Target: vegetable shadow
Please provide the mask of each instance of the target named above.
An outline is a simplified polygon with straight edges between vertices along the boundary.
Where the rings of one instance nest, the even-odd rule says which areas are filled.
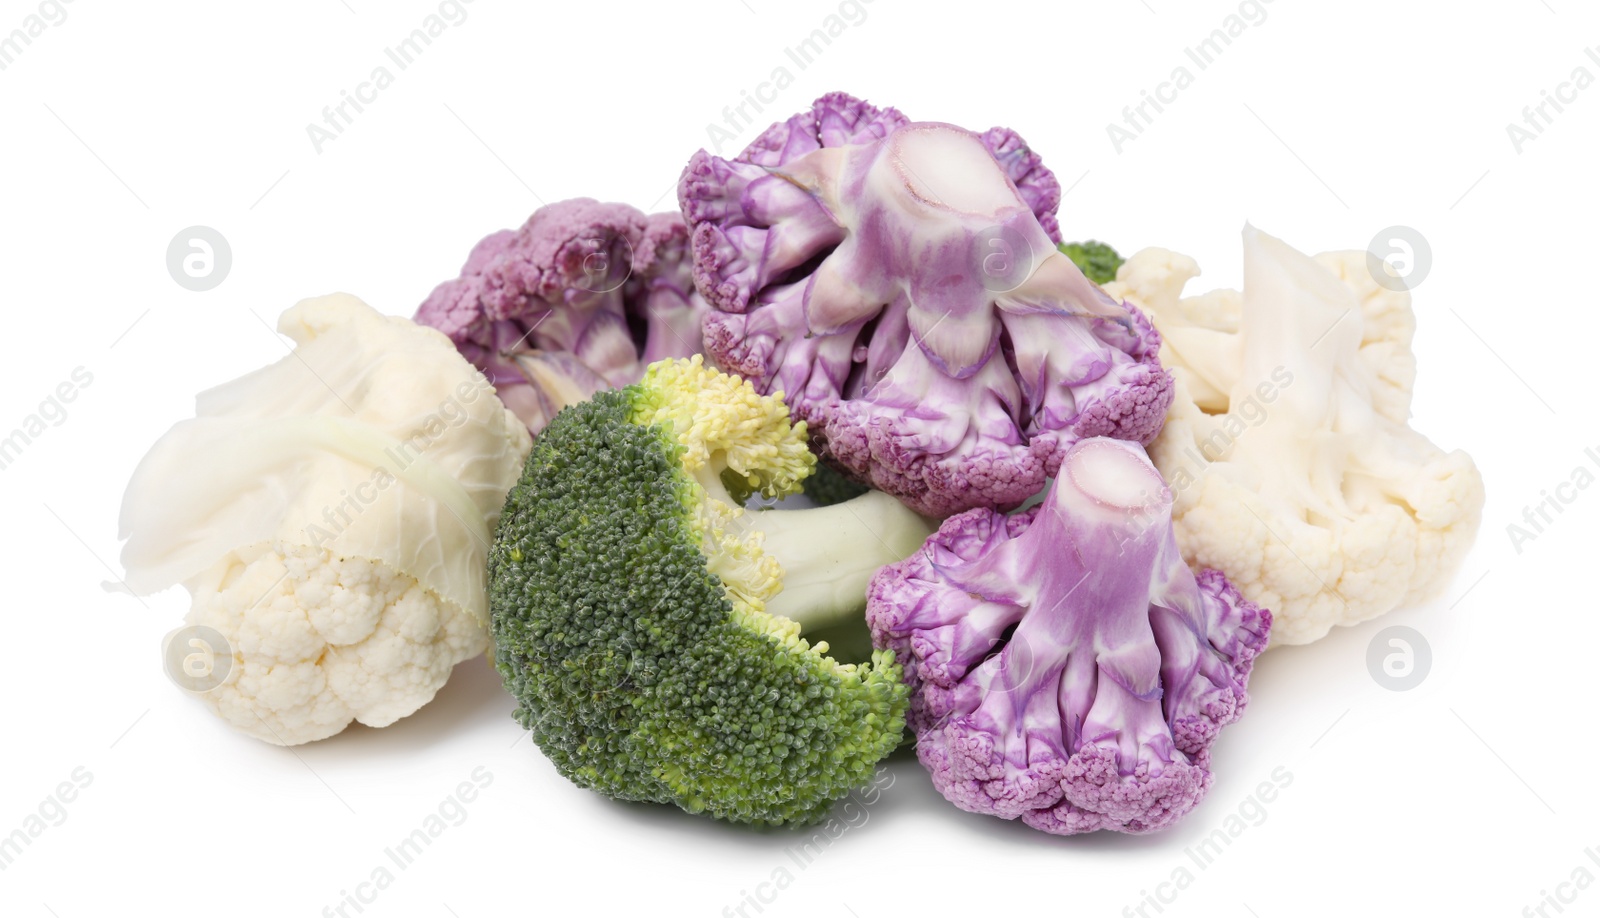
[[[412,714],[385,728],[372,728],[356,722],[340,733],[313,744],[322,749],[336,751],[340,756],[363,757],[409,756],[420,749],[449,741],[453,736],[472,733],[487,725],[501,726],[511,723],[515,702],[502,688],[500,676],[483,655],[457,664],[448,680],[431,701]]]
[[[880,767],[879,790],[875,796],[857,791],[836,803],[823,821],[802,827],[761,827],[736,824],[687,813],[673,805],[611,800],[587,792],[583,798],[595,809],[597,818],[618,818],[645,832],[660,833],[662,843],[684,844],[684,833],[693,833],[697,842],[732,853],[746,853],[752,846],[776,857],[795,850],[831,826],[836,834],[827,850],[879,844],[874,829],[906,819],[938,819],[941,831],[963,832],[978,839],[979,844],[1007,845],[1036,853],[1042,845],[1095,858],[1117,858],[1127,851],[1170,851],[1175,854],[1194,840],[1180,828],[1146,837],[1105,832],[1063,837],[1041,832],[1017,821],[964,812],[945,800],[933,787],[912,746],[907,744],[889,756]]]

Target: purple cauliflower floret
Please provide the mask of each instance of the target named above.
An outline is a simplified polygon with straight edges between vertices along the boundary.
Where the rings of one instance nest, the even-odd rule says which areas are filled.
[[[504,402],[537,434],[556,412],[603,389],[639,382],[647,365],[659,359],[693,356],[702,352],[701,327],[707,304],[693,287],[688,228],[678,213],[646,215],[629,205],[578,198],[540,207],[519,230],[501,230],[476,244],[458,278],[438,285],[419,309],[414,320],[445,332],[463,355],[485,373]]]
[[[774,125],[732,161],[699,151],[680,178],[679,201],[691,229],[694,283],[710,304],[704,327],[707,354],[724,369],[746,377],[764,394],[781,392],[796,416],[807,421],[820,454],[849,476],[900,498],[920,512],[939,517],[973,507],[1010,508],[1039,491],[1074,441],[1096,435],[1149,443],[1158,432],[1172,397],[1171,377],[1158,363],[1159,337],[1139,310],[1110,298],[1056,248],[1059,183],[1015,132],[999,127],[979,135],[951,125],[911,120],[836,92],[818,99],[811,110]]]
[[[997,126],[986,131],[980,139],[994,157],[1035,215],[1053,243],[1058,244],[1062,241],[1056,215],[1061,200],[1061,188],[1053,172],[1043,165],[1042,160],[1014,130]]]
[[[1194,808],[1210,787],[1210,749],[1221,727],[1238,720],[1247,703],[1246,685],[1255,657],[1268,643],[1272,614],[1244,599],[1219,571],[1192,573],[1182,560],[1171,526],[1172,495],[1139,445],[1091,437],[1071,446],[1042,505],[1010,516],[980,507],[949,518],[916,555],[878,571],[869,589],[868,618],[877,647],[894,651],[913,693],[908,722],[917,735],[917,752],[941,794],[963,809],[1022,821],[1045,832],[1070,835],[1101,829],[1140,834],[1168,827]]]

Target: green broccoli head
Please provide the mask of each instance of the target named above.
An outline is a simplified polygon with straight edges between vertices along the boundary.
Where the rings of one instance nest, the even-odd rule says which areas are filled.
[[[802,424],[792,425],[781,399],[757,395],[747,382],[706,369],[697,358],[655,363],[640,384],[602,393],[560,413],[542,433],[505,505],[489,560],[491,623],[496,665],[518,705],[514,715],[560,772],[578,784],[614,798],[667,803],[732,821],[774,825],[812,821],[824,815],[832,802],[871,779],[875,763],[898,746],[903,731],[908,695],[891,653],[875,652],[871,664],[839,663],[801,636],[803,614],[774,611],[787,577],[798,579],[796,592],[828,619],[841,607],[864,610],[866,581],[877,567],[913,552],[932,527],[876,491],[852,514],[875,548],[815,544],[824,538],[838,540],[839,509],[750,512],[740,506],[754,492],[774,498],[795,492],[815,467]],[[856,596],[829,596],[823,587],[850,577],[829,560],[868,551]]]
[[[852,499],[868,492],[870,488],[848,477],[843,473],[824,463],[819,462],[814,473],[803,481],[803,493],[818,506],[830,506]]]
[[[1090,280],[1097,284],[1106,284],[1115,279],[1118,268],[1123,264],[1124,260],[1110,245],[1093,240],[1084,242],[1062,243],[1059,248]]]

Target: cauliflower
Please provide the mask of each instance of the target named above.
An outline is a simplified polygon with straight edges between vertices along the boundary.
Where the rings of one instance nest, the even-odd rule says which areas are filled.
[[[447,333],[463,355],[489,375],[499,397],[537,434],[561,408],[584,400],[601,390],[639,382],[647,365],[663,358],[686,357],[701,353],[701,324],[707,306],[692,285],[687,226],[679,213],[644,214],[629,205],[576,198],[541,207],[517,230],[503,230],[485,237],[472,249],[459,277],[439,284],[416,312],[415,321]]]
[[[215,629],[232,660],[223,682],[197,694],[236,729],[271,743],[294,745],[335,735],[355,720],[374,727],[387,726],[429,702],[458,662],[480,654],[487,646],[486,558],[492,526],[532,444],[526,429],[443,334],[400,318],[382,316],[354,297],[338,294],[303,301],[282,315],[279,329],[299,343],[292,356],[199,396],[196,418],[176,424],[150,451],[133,474],[120,514],[126,582],[135,593],[150,593],[181,581],[193,596],[187,626]]]
[[[471,613],[447,601],[414,578],[383,563],[301,545],[274,543],[232,552],[190,585],[196,597],[186,624],[208,626],[230,638],[238,676],[204,697],[222,718],[247,733],[271,742],[297,744],[338,733],[356,718],[368,726],[384,727],[422,707],[444,683],[455,663],[481,654],[487,646],[487,632]]]
[[[1041,505],[1009,515],[980,507],[949,518],[915,555],[877,571],[868,594],[867,618],[877,647],[893,651],[913,692],[908,721],[917,734],[917,753],[940,793],[963,810],[1021,821],[1044,832],[1066,835],[1105,830],[1142,834],[1172,826],[1198,804],[1212,784],[1211,750],[1222,728],[1243,716],[1253,661],[1267,643],[1274,616],[1246,599],[1217,571],[1192,572],[1179,557],[1170,520],[1173,495],[1138,445],[1092,437],[1071,446]]]
[[[1175,491],[1174,524],[1180,549],[1191,566],[1221,569],[1249,600],[1275,611],[1274,643],[1300,644],[1318,640],[1334,626],[1355,624],[1441,593],[1472,544],[1481,520],[1485,492],[1478,470],[1464,451],[1445,452],[1407,425],[1416,366],[1410,346],[1415,327],[1408,290],[1388,291],[1368,274],[1365,252],[1329,253],[1310,258],[1248,225],[1244,232],[1245,288],[1181,299],[1184,284],[1200,272],[1192,258],[1152,248],[1131,257],[1106,290],[1145,309],[1162,337],[1161,361],[1174,372],[1176,394],[1161,435],[1149,448],[1156,465]]]
[[[1108,436],[1145,443],[1154,438],[1172,395],[1170,378],[1156,361],[1157,339],[1145,317],[1106,297],[1060,249],[1055,213],[1060,194],[1055,178],[1015,132],[999,127],[979,134],[938,122],[917,122],[842,93],[820,97],[808,111],[775,125],[731,161],[700,150],[680,178],[679,201],[690,227],[695,285],[711,306],[704,323],[705,352],[720,368],[746,377],[763,394],[781,393],[798,419],[806,420],[818,452],[849,478],[893,494],[922,514],[943,516],[974,507],[1011,508],[1040,491],[1072,443],[1085,437]]]

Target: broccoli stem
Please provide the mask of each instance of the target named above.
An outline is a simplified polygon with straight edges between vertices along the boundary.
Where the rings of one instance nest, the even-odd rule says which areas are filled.
[[[766,615],[786,617],[806,634],[862,616],[867,607],[867,586],[878,569],[910,556],[939,525],[938,520],[929,520],[882,491],[871,491],[841,504],[805,510],[756,510],[744,516],[751,533],[763,533],[762,549],[784,567],[784,590],[766,602]]]
[[[737,527],[753,539],[760,532],[764,553],[776,559],[783,569],[782,590],[764,603],[765,612],[800,624],[803,633],[864,618],[867,586],[878,569],[912,555],[939,526],[940,520],[923,517],[886,492],[870,491],[857,497],[831,506],[796,510],[744,510]],[[737,508],[742,506],[739,472],[730,473],[725,452],[718,451],[691,473],[704,492],[705,499]],[[737,488],[729,490],[730,476]]]
[[[819,507],[826,507],[845,502],[867,492],[871,488],[854,480],[819,460],[814,473],[803,481],[803,495]]]
[[[766,612],[798,622],[804,633],[864,615],[868,583],[879,568],[910,556],[937,527],[939,522],[922,517],[885,492],[873,491],[829,507],[800,510],[767,510],[750,513],[751,527],[765,534],[764,549],[783,565],[783,590],[766,604]]]

